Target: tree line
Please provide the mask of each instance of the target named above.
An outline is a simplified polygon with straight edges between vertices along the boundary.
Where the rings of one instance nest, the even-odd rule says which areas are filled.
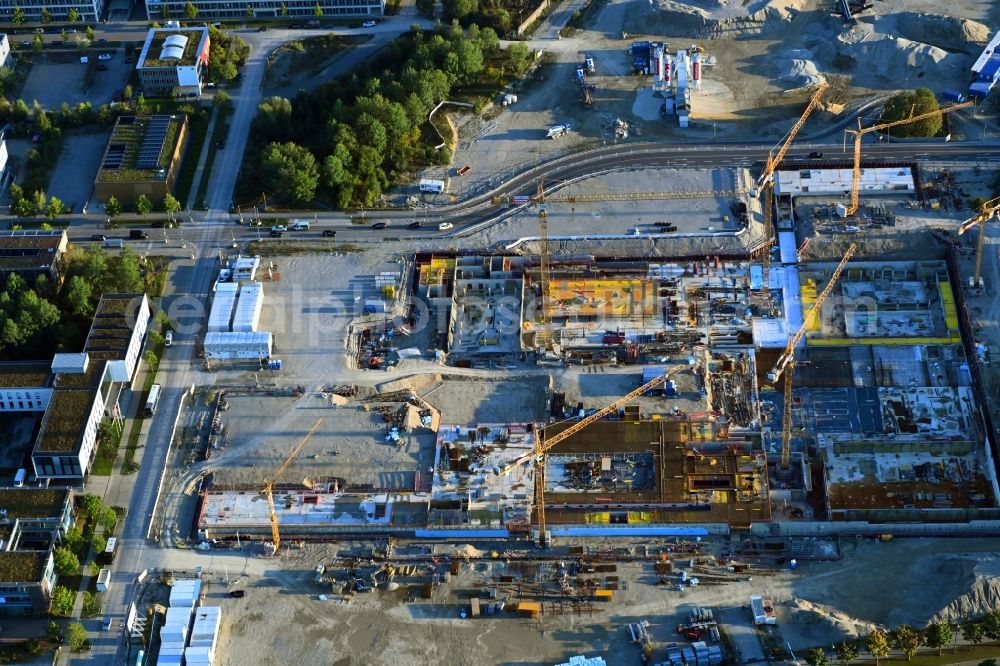
[[[312,93],[300,92],[292,101],[277,96],[262,101],[253,124],[241,175],[239,199],[246,201],[266,192],[296,206],[318,199],[338,208],[376,205],[387,188],[417,167],[451,161],[448,150],[434,151],[437,138],[427,121],[429,112],[441,101],[461,90],[493,85],[524,74],[530,62],[530,52],[523,43],[502,50],[496,31],[472,25],[466,30],[457,24],[427,34],[417,27],[382,50],[378,58],[346,77],[328,82]]]
[[[953,644],[959,632],[967,643],[977,645],[987,640],[1000,642],[1000,609],[995,609],[979,617],[967,619],[961,623],[931,622],[921,629],[905,624],[890,630],[874,629],[859,641],[847,640],[836,643],[833,647],[837,662],[843,666],[848,666],[859,659],[859,644],[874,658],[877,666],[880,659],[888,657],[895,651],[905,656],[909,662],[921,647],[936,649],[939,656],[943,648]],[[806,653],[805,660],[811,666],[829,666],[828,650],[822,647],[814,647]]]

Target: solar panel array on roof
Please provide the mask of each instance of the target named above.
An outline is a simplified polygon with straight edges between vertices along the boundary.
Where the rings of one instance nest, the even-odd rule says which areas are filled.
[[[159,165],[160,158],[169,126],[174,116],[153,116],[148,123],[143,141],[141,145],[136,165],[137,169],[156,169]]]
[[[126,144],[114,143],[116,144],[110,144],[104,158],[102,165],[102,169],[116,169],[121,168],[124,162],[126,151]]]

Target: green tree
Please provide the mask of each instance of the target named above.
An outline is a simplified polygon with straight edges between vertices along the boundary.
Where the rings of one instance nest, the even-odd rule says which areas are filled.
[[[63,541],[65,545],[74,551],[79,551],[83,546],[85,542],[81,529],[75,525],[67,529],[67,531]]]
[[[52,18],[50,11],[45,7],[43,7],[40,14],[40,22],[44,24],[50,23]]]
[[[878,666],[879,659],[889,656],[890,650],[890,646],[888,638],[886,634],[874,628],[865,638],[865,646],[869,653],[875,658],[876,666]]]
[[[66,289],[65,302],[68,309],[74,316],[85,319],[93,315],[93,289],[90,282],[78,275],[75,275],[68,280]]]
[[[69,22],[76,22],[81,19],[79,12],[74,8],[70,8],[67,12],[66,20]]]
[[[198,8],[191,2],[187,2],[184,7],[184,14],[187,19],[192,21],[196,19],[198,15]]]
[[[83,606],[81,615],[84,617],[93,617],[99,614],[101,609],[101,600],[98,594],[87,591],[84,593]]]
[[[54,196],[51,196],[45,210],[46,216],[51,220],[55,219],[64,212],[64,206],[61,200]]]
[[[41,51],[44,47],[44,41],[41,33],[36,33],[33,38],[32,43],[32,48],[37,51]]]
[[[842,666],[851,666],[849,665],[858,659],[858,648],[856,642],[849,640],[845,640],[838,643],[834,646],[838,660]]]
[[[93,42],[95,37],[95,33],[92,26],[87,26],[85,32],[85,36],[88,42]]]
[[[120,254],[112,257],[108,264],[108,288],[117,292],[138,292],[143,290],[143,282],[139,256],[129,248],[125,248]],[[93,517],[100,518],[99,512]]]
[[[149,371],[155,375],[158,368],[159,359],[156,355],[152,350],[148,350],[144,355],[144,360],[149,369]]]
[[[24,12],[20,7],[15,6],[13,12],[12,22],[18,25],[23,25],[26,21],[26,17]]]
[[[828,666],[828,661],[825,650],[820,647],[816,647],[809,650],[808,651],[805,656],[805,660],[809,666]]]
[[[69,35],[64,27],[60,31],[61,38],[63,42],[64,42],[68,41],[69,37]]]
[[[906,655],[908,662],[916,654],[919,648],[923,643],[923,637],[918,631],[909,625],[902,625],[890,633],[890,639],[892,647],[902,652]]]
[[[294,203],[306,203],[314,198],[319,179],[319,171],[314,157],[306,148],[291,142],[281,144],[273,142],[266,147],[262,159],[262,165],[265,172],[270,174],[270,186],[273,191],[281,193]]]
[[[214,96],[213,101],[214,106],[222,110],[228,110],[231,105],[231,97],[225,90],[218,90]]]
[[[123,89],[122,99],[127,102],[131,100],[133,93],[133,89],[130,84],[126,84]]]
[[[286,5],[286,3],[282,2],[280,6],[280,15],[283,16],[288,16],[288,9]]]
[[[79,560],[74,552],[65,546],[54,549],[53,553],[55,568],[59,575],[70,575],[76,573],[79,569],[80,565]]]
[[[105,211],[108,217],[113,218],[111,219],[118,217],[121,213],[122,209],[121,204],[115,196],[111,195],[105,205]]]
[[[917,90],[898,93],[886,103],[882,116],[882,122],[892,122],[940,110],[940,106],[934,93],[926,88],[918,88]],[[935,114],[927,118],[900,125],[888,130],[891,135],[903,137],[933,137],[940,131],[943,125],[943,114]]]
[[[110,507],[106,507],[100,517],[100,522],[106,534],[113,534],[115,528],[117,524],[118,518],[116,512]]]
[[[55,643],[62,643],[64,639],[64,634],[62,626],[57,623],[57,622],[50,620],[47,627],[46,635],[49,640]]]
[[[98,518],[102,513],[104,506],[101,497],[95,494],[87,493],[80,497],[78,501],[79,507],[81,512],[87,519],[92,521]]]
[[[1000,641],[1000,609],[994,609],[987,613],[981,620],[984,636],[992,641]]]
[[[173,218],[174,215],[179,212],[182,208],[180,203],[171,193],[167,193],[164,198],[163,203],[163,210]]]
[[[160,17],[165,20],[171,17],[170,11],[167,3],[161,3],[160,10]]]
[[[59,616],[67,616],[72,613],[75,600],[75,592],[64,586],[58,585],[52,591],[50,610],[51,614]]]
[[[145,215],[151,212],[153,207],[151,202],[145,194],[139,194],[135,202],[135,209],[137,214],[141,215]]]
[[[93,539],[93,546],[94,552],[98,553],[102,553],[105,549],[107,545],[107,539],[100,535],[95,535]]]
[[[953,638],[953,633],[951,625],[947,623],[931,622],[924,628],[924,634],[927,646],[938,650],[938,655],[941,655],[943,648],[951,643]]]
[[[66,640],[72,651],[76,652],[83,649],[87,642],[87,634],[86,630],[80,622],[73,622],[66,626],[65,634]]]
[[[318,1],[314,8],[314,15],[319,16],[323,16],[323,10],[321,5]]]
[[[985,637],[983,624],[979,620],[973,619],[968,619],[960,625],[960,630],[964,640],[976,646],[983,641]]]

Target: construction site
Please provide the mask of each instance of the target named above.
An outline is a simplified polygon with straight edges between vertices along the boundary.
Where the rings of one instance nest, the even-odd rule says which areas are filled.
[[[254,316],[272,332],[284,366],[212,363],[203,390],[181,417],[182,433],[154,523],[162,545],[249,555],[235,583],[249,588],[230,601],[219,643],[229,663],[249,663],[266,648],[290,662],[313,663],[337,655],[366,655],[366,663],[721,664],[787,660],[806,649],[864,635],[874,627],[959,620],[987,611],[1000,590],[998,561],[988,540],[1000,531],[995,397],[1000,391],[989,357],[1000,349],[991,276],[1000,275],[986,230],[1000,210],[1000,199],[966,205],[982,188],[979,166],[867,159],[862,139],[890,124],[858,125],[848,160],[789,155],[794,139],[830,87],[819,81],[794,127],[761,164],[697,171],[652,169],[610,173],[548,188],[540,178],[533,196],[494,198],[498,222],[445,242],[390,239],[362,251],[275,256],[267,297]],[[871,570],[882,575],[882,591],[872,594]]]

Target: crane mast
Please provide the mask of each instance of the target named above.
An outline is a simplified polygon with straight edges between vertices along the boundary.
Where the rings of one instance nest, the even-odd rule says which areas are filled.
[[[278,469],[266,483],[264,490],[268,503],[270,522],[274,552],[277,553],[280,545],[280,533],[273,495],[273,489],[274,483],[277,479],[288,467],[318,428],[323,419],[322,418],[317,420],[315,424],[296,446]]]
[[[859,190],[861,171],[861,155],[862,137],[866,134],[914,122],[939,115],[943,115],[962,108],[975,105],[975,100],[953,105],[940,109],[877,125],[862,129],[860,125],[862,119],[858,117],[858,130],[846,130],[854,134],[854,153],[852,183],[850,203],[846,212],[847,216],[853,215],[859,207]]]
[[[790,462],[791,432],[791,411],[793,378],[795,361],[794,356],[796,347],[803,338],[814,317],[818,315],[822,306],[832,291],[847,264],[857,250],[857,245],[852,243],[835,269],[829,281],[809,310],[804,316],[802,325],[791,338],[772,369],[768,374],[768,380],[775,384],[779,377],[784,375],[784,394],[781,461],[782,469],[788,469]]]
[[[979,289],[981,277],[981,266],[985,240],[985,226],[987,222],[997,216],[1000,211],[1000,196],[986,202],[981,206],[978,214],[962,223],[958,230],[958,235],[962,235],[974,227],[978,227],[978,234],[973,282],[973,287]]]

